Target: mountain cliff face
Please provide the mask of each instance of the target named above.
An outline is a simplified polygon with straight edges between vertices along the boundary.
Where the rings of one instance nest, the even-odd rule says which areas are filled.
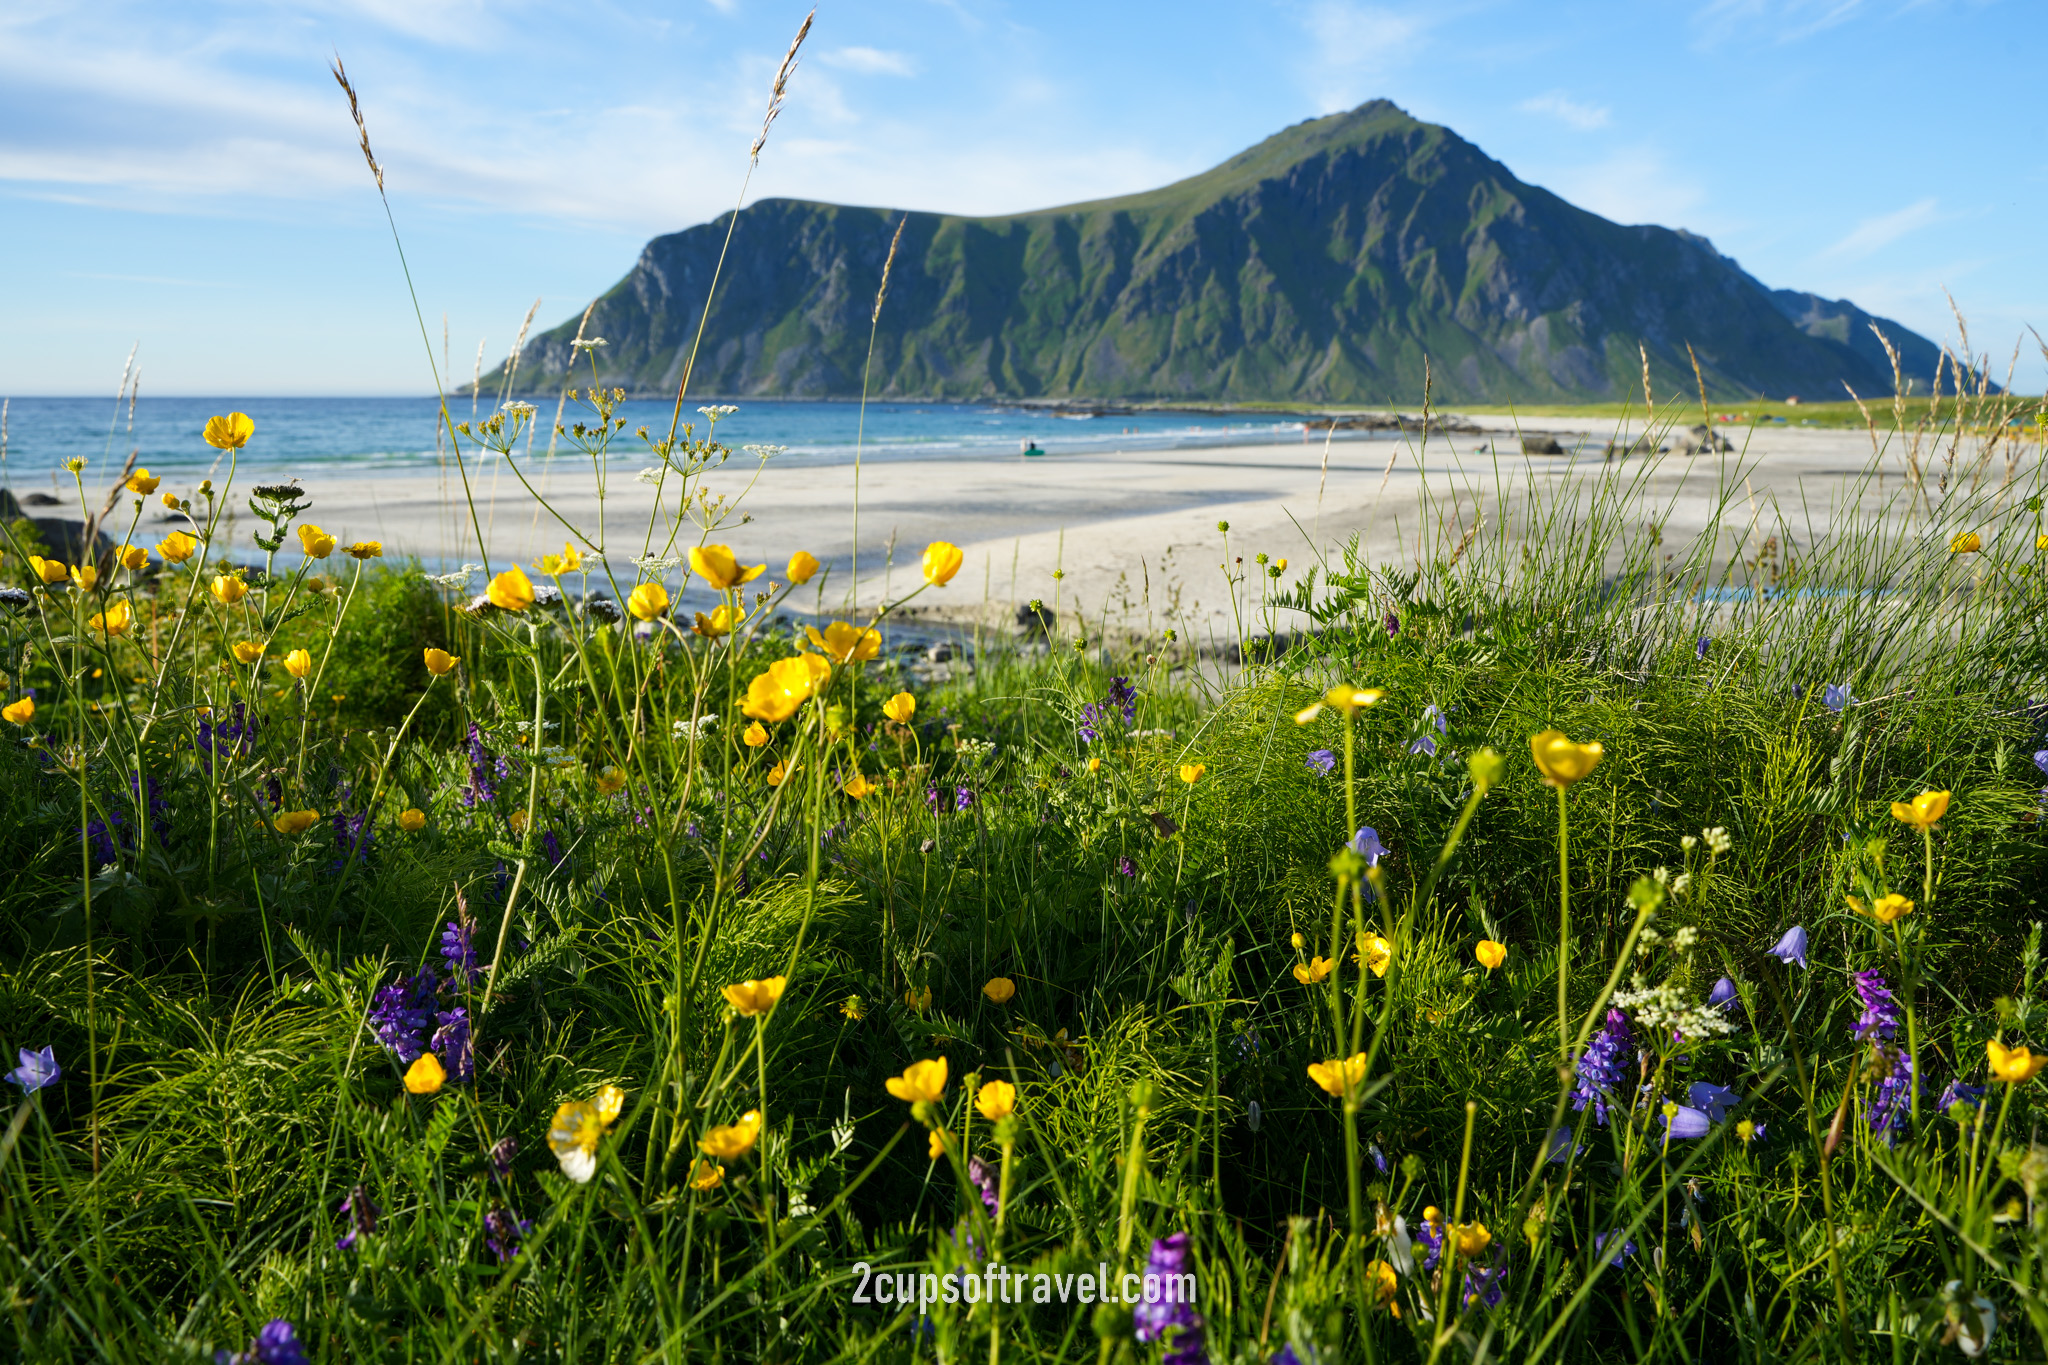
[[[1892,392],[1892,367],[1868,324],[1878,322],[1924,389],[1939,354],[1927,340],[1845,303],[1765,287],[1695,234],[1653,226],[1620,226],[1524,182],[1454,133],[1381,101],[1289,128],[1206,173],[1148,193],[1005,217],[973,218],[771,199],[743,211],[689,387],[692,394],[823,397],[859,394],[873,304],[891,237],[902,219],[903,235],[875,340],[871,394],[932,399],[1031,398],[1413,404],[1423,395],[1426,356],[1436,399],[1456,403],[1619,399],[1640,388],[1642,344],[1659,394],[1695,391],[1689,343],[1712,396],[1843,397],[1844,381],[1865,397]],[[595,303],[585,334],[608,341],[597,353],[601,382],[648,394],[675,391],[730,220],[724,218],[651,241],[630,273]],[[521,390],[554,389],[568,376],[574,319],[528,343],[518,377]]]

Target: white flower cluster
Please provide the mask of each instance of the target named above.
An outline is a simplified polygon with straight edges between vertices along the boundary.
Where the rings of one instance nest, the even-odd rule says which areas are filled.
[[[1711,852],[1717,855],[1724,855],[1732,849],[1732,840],[1725,827],[1714,827],[1703,830],[1703,836]]]
[[[1688,1003],[1681,988],[1670,982],[1655,986],[1646,985],[1641,975],[1632,978],[1631,989],[1617,992],[1613,998],[1615,1006],[1630,1013],[1641,1028],[1657,1037],[1673,1030],[1690,1040],[1733,1032],[1733,1026],[1719,1009]]]
[[[698,411],[714,422],[739,411],[736,405],[715,405],[701,406]]]
[[[743,451],[764,462],[786,453],[788,448],[782,445],[762,444],[750,444],[742,447]]]
[[[962,761],[973,763],[983,762],[993,755],[996,747],[994,742],[960,737],[956,742],[957,757]]]
[[[691,740],[701,738],[710,732],[718,723],[719,717],[713,713],[702,717],[695,721],[685,720],[677,720],[672,723],[672,736],[676,741]]]
[[[537,412],[537,408],[532,404],[515,400],[503,404],[501,408],[502,412],[517,418],[534,416]]]
[[[586,351],[609,345],[605,338],[580,339],[572,340],[572,350],[581,350]]]
[[[458,587],[465,586],[470,578],[485,566],[466,562],[458,571],[440,575],[426,575],[428,581],[442,587]]]
[[[649,555],[633,559],[632,563],[644,573],[651,575],[656,575],[680,567],[686,562],[683,556],[671,556]]]
[[[652,485],[660,482],[665,475],[665,466],[651,466],[638,471],[635,477],[636,481]]]

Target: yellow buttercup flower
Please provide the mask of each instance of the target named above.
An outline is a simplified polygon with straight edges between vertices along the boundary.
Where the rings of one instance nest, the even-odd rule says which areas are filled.
[[[541,572],[553,576],[581,571],[582,567],[581,555],[572,544],[565,542],[562,555],[543,555],[537,566]]]
[[[209,588],[212,595],[223,605],[233,605],[241,600],[248,591],[247,585],[240,577],[233,574],[220,574],[213,579]]]
[[[1100,771],[1102,761],[1099,756],[1091,756],[1087,763],[1087,771],[1091,773],[1096,773]]]
[[[752,748],[759,748],[769,744],[770,736],[766,728],[758,721],[752,721],[743,733],[743,741],[746,746]]]
[[[292,835],[302,834],[319,821],[320,815],[317,810],[306,809],[297,811],[280,813],[273,821],[274,828],[281,834]]]
[[[430,647],[424,650],[423,656],[425,665],[430,674],[435,677],[444,676],[452,671],[461,661],[459,657],[455,656],[440,648]]]
[[[1997,1040],[1987,1040],[1987,1056],[1992,1079],[2009,1083],[2025,1083],[2048,1066],[2048,1053],[2035,1055],[2025,1046],[2009,1049]]]
[[[225,416],[215,416],[209,419],[203,431],[203,438],[207,444],[223,450],[236,450],[244,447],[253,434],[253,421],[248,415],[238,412],[233,412]]]
[[[1916,905],[1913,901],[1895,893],[1889,893],[1867,906],[1858,898],[1852,895],[1846,898],[1852,910],[1859,914],[1867,914],[1878,920],[1882,924],[1889,925],[1913,911]]]
[[[840,1013],[851,1020],[857,1022],[864,1018],[865,1012],[865,1005],[858,993],[850,996],[841,1004]]]
[[[900,724],[907,723],[915,713],[916,701],[914,695],[900,691],[883,704],[883,712],[888,719]]]
[[[309,558],[320,559],[325,558],[333,552],[337,544],[337,538],[315,525],[307,524],[297,527],[297,533],[304,555]]]
[[[439,1091],[445,1083],[447,1072],[434,1053],[426,1052],[416,1058],[404,1075],[404,1087],[410,1094],[427,1095]]]
[[[157,552],[169,563],[182,563],[189,559],[196,550],[199,542],[197,538],[185,532],[173,530],[156,546]]]
[[[703,578],[714,588],[726,590],[751,581],[766,571],[766,563],[749,567],[740,566],[730,548],[724,544],[693,547],[689,552],[689,561],[692,572]]]
[[[148,552],[144,547],[133,545],[125,545],[118,551],[118,559],[122,566],[132,571],[138,571],[148,564]]]
[[[284,668],[295,678],[303,680],[309,676],[313,667],[313,662],[309,652],[302,648],[291,651],[284,660]]]
[[[745,619],[745,613],[733,613],[727,605],[720,605],[711,614],[696,613],[693,633],[708,639],[717,640],[727,635],[738,621]]]
[[[786,765],[779,761],[774,764],[766,775],[766,782],[772,787],[778,787],[786,779],[788,772]]]
[[[1366,1266],[1367,1282],[1371,1287],[1376,1304],[1383,1306],[1391,1306],[1390,1310],[1395,1316],[1399,1316],[1399,1305],[1393,1302],[1398,1292],[1398,1277],[1392,1266],[1382,1260],[1375,1259]]]
[[[253,665],[261,658],[267,646],[264,642],[251,640],[236,641],[231,647],[234,657],[244,665]]]
[[[698,1146],[705,1154],[722,1159],[734,1159],[752,1149],[758,1139],[762,1123],[760,1111],[751,1109],[732,1125],[713,1126],[699,1142]]]
[[[842,785],[842,790],[849,796],[856,800],[863,799],[879,789],[865,775],[857,774]]]
[[[1490,972],[1503,964],[1507,950],[1504,944],[1490,940],[1482,940],[1475,946],[1475,956],[1478,962]]]
[[[1178,774],[1181,781],[1186,784],[1191,785],[1199,781],[1206,771],[1205,765],[1199,764],[1184,764],[1179,767]]]
[[[778,661],[751,681],[741,709],[748,717],[772,723],[788,719],[804,701],[809,699],[829,674],[830,666],[822,656],[805,653]]]
[[[876,657],[881,641],[879,632],[872,629],[863,629],[846,622],[831,622],[822,634],[815,626],[806,626],[806,634],[812,645],[833,661],[842,665],[870,660]]]
[[[424,813],[417,808],[410,808],[399,814],[398,823],[401,829],[410,833],[416,833],[425,827],[426,817]]]
[[[889,1077],[885,1083],[888,1092],[897,1099],[909,1102],[937,1102],[942,1096],[947,1085],[948,1062],[945,1057],[915,1061],[898,1077]]]
[[[1379,934],[1360,935],[1360,953],[1354,955],[1354,963],[1363,960],[1376,977],[1384,977],[1391,960],[1391,943]]]
[[[786,567],[786,575],[794,585],[803,585],[815,574],[820,566],[819,561],[810,553],[799,550],[792,555]]]
[[[1982,547],[1982,539],[1976,532],[1967,532],[1955,536],[1948,545],[1952,554],[1978,553]]]
[[[928,545],[922,557],[922,568],[927,583],[933,586],[943,586],[955,576],[964,562],[964,552],[960,547],[944,541],[935,541]]]
[[[132,613],[128,602],[122,600],[115,602],[102,613],[94,615],[88,623],[89,629],[112,637],[126,633],[132,624]]]
[[[70,577],[70,569],[61,561],[30,555],[29,562],[33,573],[40,582],[47,584],[65,583]]]
[[[945,1155],[945,1143],[946,1133],[942,1129],[934,1128],[928,1132],[928,1160],[937,1161]]]
[[[595,785],[601,794],[610,795],[619,791],[626,785],[627,777],[623,770],[612,764],[600,769],[595,778]]]
[[[1015,996],[1016,988],[1014,981],[1006,977],[993,977],[983,986],[983,994],[996,1005],[1005,1004]]]
[[[1928,830],[1945,815],[1952,795],[1949,791],[1927,791],[1909,801],[1892,803],[1891,811],[1895,819],[1921,830]]]
[[[167,491],[161,495],[161,501],[164,506],[172,510],[180,509],[180,501],[174,493]]]
[[[1753,1120],[1743,1119],[1736,1124],[1735,1131],[1738,1138],[1746,1144],[1753,1140],[1757,1131],[1757,1127]]]
[[[618,1086],[605,1085],[589,1101],[571,1101],[559,1106],[546,1138],[565,1175],[576,1183],[588,1183],[596,1172],[596,1153],[602,1138],[623,1109],[624,1093]]]
[[[1469,1224],[1455,1225],[1452,1229],[1459,1252],[1464,1258],[1471,1259],[1483,1253],[1492,1241],[1492,1235],[1484,1224],[1475,1220]]]
[[[693,1161],[689,1183],[690,1187],[701,1192],[707,1192],[718,1187],[724,1182],[725,1174],[724,1166],[699,1158]]]
[[[33,697],[23,697],[0,709],[0,717],[17,726],[25,726],[33,719],[35,712],[35,703]]]
[[[976,1097],[976,1107],[984,1118],[992,1122],[998,1122],[1009,1117],[1014,1113],[1017,1093],[1013,1084],[1000,1080],[991,1080],[980,1087]]]
[[[1311,985],[1326,980],[1335,967],[1335,962],[1318,955],[1313,957],[1310,963],[1293,965],[1292,972],[1294,977],[1300,984]]]
[[[384,549],[380,541],[358,541],[344,547],[345,553],[358,560],[382,557]]]
[[[1533,756],[1546,784],[1555,787],[1569,787],[1589,775],[1602,759],[1603,749],[1599,742],[1574,743],[1561,731],[1550,729],[1533,736],[1530,741]]]
[[[933,999],[931,987],[927,986],[921,989],[914,988],[906,991],[904,999],[907,1007],[916,1012],[922,1013],[930,1009]]]
[[[1306,942],[1304,935],[1297,931],[1291,934],[1290,939],[1290,943],[1293,948],[1300,951],[1305,946]]]
[[[504,610],[517,612],[526,610],[535,600],[533,585],[524,572],[515,565],[494,577],[488,586],[486,596],[490,603]]]
[[[2036,546],[2037,551],[2048,551],[2048,533],[2037,535]]]
[[[769,1013],[783,994],[788,982],[784,975],[759,980],[751,979],[723,987],[721,993],[730,1006],[742,1017],[755,1017]]]
[[[508,824],[514,836],[523,836],[529,824],[529,818],[527,812],[523,809],[515,809],[508,817]]]
[[[1365,1053],[1359,1052],[1346,1059],[1333,1059],[1308,1065],[1307,1072],[1311,1080],[1330,1095],[1341,1098],[1349,1090],[1357,1088],[1364,1079],[1367,1059]]]
[[[627,609],[639,621],[650,622],[666,615],[670,607],[670,600],[662,584],[655,582],[646,582],[638,585],[628,594]]]
[[[79,590],[89,592],[96,586],[98,574],[95,566],[88,564],[82,564],[71,569],[70,574],[73,583]]]
[[[147,468],[143,467],[135,470],[123,484],[128,491],[144,496],[155,492],[161,481],[160,477],[152,475]]]
[[[1337,684],[1327,690],[1322,699],[1297,712],[1295,719],[1297,724],[1306,724],[1314,720],[1326,706],[1341,710],[1348,719],[1358,711],[1372,706],[1385,697],[1385,689],[1359,687],[1349,684]]]

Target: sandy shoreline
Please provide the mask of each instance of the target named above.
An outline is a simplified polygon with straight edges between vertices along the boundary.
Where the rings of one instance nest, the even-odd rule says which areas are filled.
[[[975,458],[871,462],[860,470],[857,606],[868,607],[916,586],[920,553],[927,540],[949,539],[967,550],[956,581],[917,600],[953,619],[1010,623],[1019,604],[1037,599],[1090,623],[1225,638],[1237,633],[1222,573],[1227,520],[1229,555],[1288,557],[1294,572],[1358,536],[1374,559],[1412,561],[1441,535],[1454,545],[1477,508],[1493,504],[1496,480],[1542,486],[1598,474],[1614,422],[1550,420],[1541,427],[1574,454],[1524,457],[1509,420],[1480,417],[1478,434],[1333,443],[1326,459],[1322,441],[999,460]],[[1848,487],[1863,480],[1873,461],[1869,437],[1853,432],[1771,428],[1729,431],[1736,455],[1633,457],[1619,466],[1672,514],[1671,537],[1688,536],[1704,524],[1730,470],[1741,468],[1734,496],[1767,524],[1782,517],[1803,538],[1819,533]],[[793,550],[808,550],[828,567],[822,598],[806,589],[790,605],[836,609],[846,604],[854,559],[854,467],[789,461],[703,474],[695,490],[738,507],[708,538],[730,544],[745,562],[767,562],[775,579]],[[459,484],[434,476],[383,476],[350,484],[319,477],[307,485],[316,522],[345,539],[381,539],[388,551],[449,565],[480,559]],[[559,513],[590,542],[601,540],[615,569],[629,579],[647,541],[655,489],[634,477],[642,463],[627,459],[615,466],[601,502],[589,467],[559,461],[545,475],[522,463]],[[487,466],[474,480],[478,515],[494,562],[559,550],[568,532],[504,468]],[[1898,490],[1903,455],[1889,450],[1880,463],[1891,491]],[[697,543],[699,528],[686,522],[675,546]],[[652,544],[661,549],[669,531],[658,525]],[[246,515],[235,538],[247,541]]]

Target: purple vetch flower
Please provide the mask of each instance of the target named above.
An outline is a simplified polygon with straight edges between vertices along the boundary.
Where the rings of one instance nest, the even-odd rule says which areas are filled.
[[[1116,871],[1121,875],[1127,878],[1135,878],[1139,872],[1131,856],[1125,855],[1120,857],[1116,865]]]
[[[1808,936],[1803,926],[1795,925],[1784,934],[1777,943],[1766,951],[1788,965],[1795,962],[1803,969],[1808,968]]]
[[[470,1023],[465,1007],[457,1006],[453,1010],[436,1014],[437,1028],[431,1039],[430,1049],[446,1062],[451,1078],[458,1082],[468,1082],[474,1078],[474,1063]]]
[[[541,840],[542,850],[552,867],[559,867],[563,859],[560,841],[555,831],[551,829],[544,832]]]
[[[495,799],[496,789],[492,782],[493,758],[484,745],[479,726],[473,722],[468,726],[467,743],[470,766],[470,780],[460,797],[461,804],[468,809]]]
[[[1378,1173],[1384,1175],[1388,1173],[1390,1166],[1388,1160],[1377,1144],[1373,1143],[1369,1145],[1368,1151]]]
[[[1726,1118],[1728,1110],[1739,1104],[1742,1097],[1730,1089],[1706,1082],[1695,1082],[1689,1087],[1687,1101],[1690,1106],[1705,1113],[1710,1123],[1720,1123]]]
[[[20,1086],[25,1093],[32,1093],[55,1083],[63,1073],[54,1057],[53,1047],[47,1045],[39,1050],[18,1048],[19,1066],[4,1078]]]
[[[1194,1308],[1196,1285],[1190,1265],[1189,1238],[1184,1231],[1153,1242],[1143,1282],[1143,1301],[1134,1311],[1135,1338],[1142,1343],[1161,1341],[1166,1347],[1162,1365],[1207,1365],[1202,1316]]]
[[[494,1175],[498,1180],[503,1181],[509,1178],[513,1162],[520,1148],[515,1138],[507,1136],[493,1146],[489,1154],[489,1162]]]
[[[1709,648],[1709,637],[1701,636],[1697,642],[1695,650],[1697,660],[1702,661],[1706,659]]]
[[[1304,1365],[1291,1344],[1283,1344],[1280,1350],[1269,1356],[1268,1365]]]
[[[927,785],[924,794],[924,799],[928,809],[936,813],[940,809],[941,789],[935,785]]]
[[[1887,1042],[1895,1037],[1901,1016],[1894,998],[1882,976],[1875,970],[1855,972],[1853,981],[1862,1005],[1862,1012],[1853,1030],[1853,1036],[1859,1040],[1879,1039]]]
[[[1715,984],[1707,1000],[1709,1006],[1725,1010],[1740,1005],[1740,1000],[1736,985],[1730,977],[1722,976]]]
[[[1609,1106],[1625,1089],[1628,1079],[1625,1063],[1632,1046],[1632,1035],[1625,1015],[1620,1010],[1610,1009],[1602,1028],[1590,1040],[1577,1065],[1577,1080],[1572,1101],[1574,1110],[1583,1111],[1589,1103],[1593,1105],[1597,1123],[1607,1124]]]
[[[1305,761],[1307,767],[1325,776],[1330,775],[1336,766],[1337,757],[1332,749],[1316,749],[1307,754]]]
[[[1422,1263],[1424,1271],[1434,1271],[1439,1264],[1446,1235],[1444,1225],[1436,1220],[1425,1218],[1414,1226],[1414,1241],[1428,1249]]]
[[[1347,847],[1364,857],[1369,867],[1375,867],[1387,851],[1374,827],[1367,826],[1359,829]]]
[[[1135,723],[1135,704],[1138,694],[1128,677],[1119,675],[1111,677],[1110,688],[1104,704],[1118,709],[1125,724],[1129,725]]]
[[[1608,1265],[1621,1266],[1625,1259],[1636,1255],[1639,1249],[1632,1240],[1622,1242],[1608,1260]],[[1596,1235],[1595,1242],[1596,1256],[1603,1252],[1609,1239],[1619,1236],[1617,1232],[1604,1232]]]
[[[1832,712],[1839,714],[1849,706],[1854,704],[1855,700],[1851,693],[1851,685],[1846,682],[1838,685],[1830,684],[1825,687],[1823,697],[1823,705]]]
[[[310,1365],[291,1322],[280,1318],[266,1323],[245,1351],[234,1353],[219,1350],[215,1356],[216,1365]]]
[[[1383,625],[1390,639],[1399,635],[1401,627],[1400,618],[1394,613],[1390,612],[1384,616]]]
[[[515,1213],[502,1206],[494,1206],[485,1214],[484,1225],[486,1246],[500,1266],[509,1263],[521,1252],[524,1235],[531,1230],[531,1220],[519,1219]]]
[[[370,1199],[364,1186],[356,1185],[337,1210],[348,1217],[348,1226],[335,1245],[337,1250],[351,1250],[356,1246],[359,1236],[375,1234],[382,1210]]]
[[[446,961],[451,977],[458,986],[466,982],[473,984],[485,975],[479,966],[474,944],[474,926],[466,921],[447,921],[440,937],[441,943],[439,955]]]
[[[1937,1106],[1940,1112],[1946,1114],[1958,1104],[1963,1104],[1973,1109],[1979,1108],[1987,1087],[1968,1084],[1958,1078],[1950,1082],[1940,1095]]]
[[[1902,1048],[1873,1044],[1873,1059],[1886,1070],[1870,1108],[1869,1121],[1872,1131],[1890,1146],[1910,1124],[1914,1092],[1918,1089],[1916,1069],[1912,1055]]]
[[[964,786],[959,786],[955,788],[954,801],[954,807],[955,813],[964,813],[970,810],[975,806],[977,798],[975,793],[971,788]]]
[[[1495,1252],[1503,1257],[1499,1264],[1490,1267],[1467,1261],[1464,1287],[1466,1304],[1491,1308],[1499,1306],[1504,1295],[1504,1282],[1509,1272],[1509,1267],[1504,1258],[1505,1246]]]
[[[968,1166],[968,1178],[977,1189],[988,1212],[992,1214],[998,1210],[998,1172],[980,1157],[971,1157]]]
[[[427,1036],[436,1023],[435,1008],[438,985],[433,965],[429,961],[416,977],[401,976],[377,991],[367,1020],[379,1040],[401,1065],[408,1065],[428,1049]]]
[[[1660,1115],[1671,1140],[1688,1140],[1705,1136],[1711,1130],[1712,1124],[1707,1113],[1700,1109],[1687,1105],[1668,1104],[1677,1111],[1675,1115]]]

